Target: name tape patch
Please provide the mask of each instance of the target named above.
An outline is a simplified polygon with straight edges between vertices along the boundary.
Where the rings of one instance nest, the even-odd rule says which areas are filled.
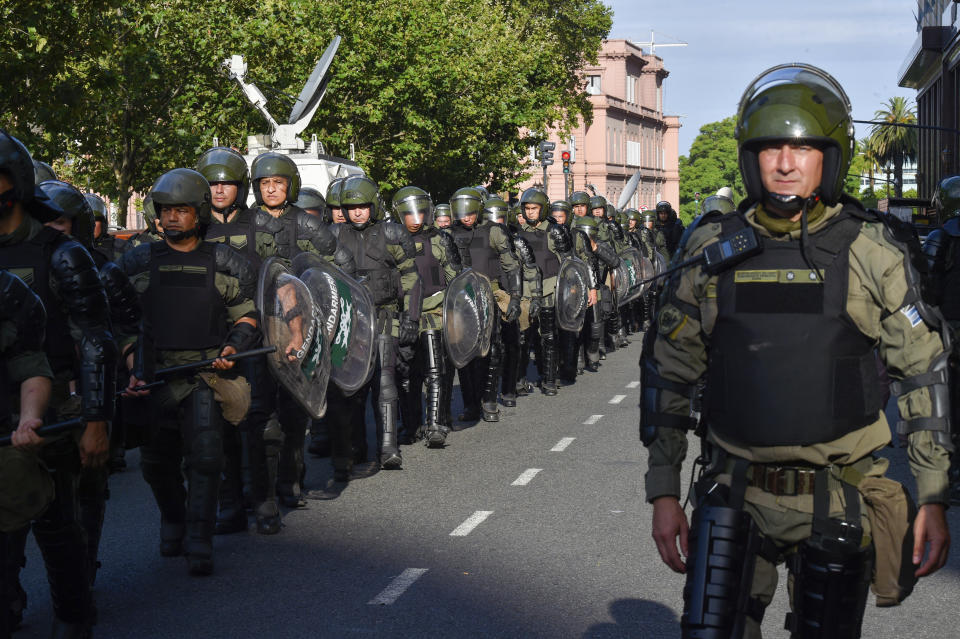
[[[911,327],[915,327],[920,324],[922,320],[918,311],[914,305],[910,304],[900,309],[900,312],[910,321]]]

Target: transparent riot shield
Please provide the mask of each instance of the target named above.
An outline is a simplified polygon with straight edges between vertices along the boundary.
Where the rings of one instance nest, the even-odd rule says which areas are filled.
[[[489,350],[494,317],[492,291],[488,280],[483,276],[468,268],[451,281],[444,295],[443,315],[444,341],[452,362],[456,368],[462,368],[475,358],[484,356]]]
[[[261,324],[265,346],[276,346],[276,351],[266,356],[270,372],[312,418],[319,419],[326,412],[326,392],[331,370],[331,353],[330,344],[321,327],[321,310],[314,304],[313,297],[305,283],[290,272],[282,261],[276,258],[269,258],[262,266],[258,283],[257,302],[261,315]]]
[[[617,299],[620,306],[633,302],[644,293],[648,284],[644,280],[653,276],[653,266],[650,261],[643,257],[636,248],[631,247],[626,249],[620,254],[621,264],[617,271],[616,283],[617,287]]]
[[[327,323],[323,329],[330,331],[331,380],[347,394],[354,393],[368,382],[373,372],[377,353],[375,306],[369,293],[364,286],[332,264],[321,259],[309,260],[309,268],[303,271],[301,277],[319,303]],[[296,258],[293,264],[298,265]]]
[[[591,282],[591,276],[589,268],[582,260],[572,257],[563,260],[558,273],[555,294],[556,321],[560,329],[572,332],[579,332],[582,328],[589,302],[589,293]]]
[[[316,254],[304,252],[297,255],[292,261],[292,270],[309,288],[314,300],[315,305],[321,310],[321,325],[329,343],[333,343],[337,326],[339,320],[340,300],[335,277],[328,274],[323,267],[331,264]],[[317,266],[320,270],[310,271]],[[339,272],[338,268],[334,266],[335,270]]]

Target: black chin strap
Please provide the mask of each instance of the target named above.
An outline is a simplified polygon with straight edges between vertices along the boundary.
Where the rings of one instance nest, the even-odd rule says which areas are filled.
[[[183,242],[199,235],[199,227],[195,227],[186,231],[164,231],[164,237],[175,243]]]

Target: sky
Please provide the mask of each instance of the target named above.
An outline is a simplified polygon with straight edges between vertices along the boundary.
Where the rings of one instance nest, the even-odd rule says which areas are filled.
[[[898,73],[917,36],[914,15],[916,0],[809,0],[788,2],[781,0],[604,0],[615,11],[610,38],[623,38],[636,42],[648,42],[653,28],[656,43],[686,42],[689,46],[656,48],[670,74],[664,82],[664,113],[681,115],[680,155],[686,155],[701,126],[735,114],[742,93],[754,78],[769,67],[786,62],[806,62],[826,70],[838,80],[851,99],[854,119],[870,120],[891,96],[904,96],[916,101],[916,90],[897,87]],[[856,134],[859,139],[869,134],[869,125],[858,124]]]

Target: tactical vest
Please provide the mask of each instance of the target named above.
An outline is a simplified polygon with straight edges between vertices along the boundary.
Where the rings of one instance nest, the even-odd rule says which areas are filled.
[[[226,337],[228,330],[228,318],[225,303],[215,283],[216,268],[215,245],[202,242],[193,252],[182,252],[172,249],[164,243],[150,244],[150,281],[144,296],[144,310],[152,330],[155,347],[159,350],[205,350],[219,347]]]
[[[805,262],[797,240],[766,241],[763,252],[718,275],[717,290],[718,317],[710,341],[704,409],[709,427],[724,438],[748,446],[803,445],[831,441],[875,421],[883,404],[874,340],[860,332],[846,311],[849,275],[849,248],[859,232],[863,221],[844,210],[810,239],[807,251],[812,263],[822,272],[822,282]],[[723,236],[743,228],[746,223],[740,216],[730,215],[722,221]]]
[[[525,229],[520,231],[520,236],[524,238],[529,244],[534,253],[536,262],[541,270],[543,280],[557,276],[559,272],[560,262],[556,255],[549,249],[548,238],[548,232],[542,229],[530,230]]]
[[[441,263],[434,255],[432,249],[432,240],[437,237],[437,230],[430,229],[412,237],[417,247],[416,266],[421,278],[422,294],[423,299],[446,289],[446,282]]]
[[[492,282],[499,282],[501,273],[500,263],[498,252],[490,245],[490,227],[483,226],[474,229],[467,250],[469,257],[469,265],[476,271],[483,274]]]
[[[348,224],[344,224],[340,230],[338,238],[341,246],[353,253],[356,264],[357,277],[370,291],[374,304],[378,306],[399,302],[403,295],[400,280],[400,275],[396,267],[391,264],[393,259],[387,248],[387,241],[383,225],[375,224],[368,226],[361,231]]]
[[[63,302],[54,295],[50,287],[52,255],[59,245],[68,240],[66,236],[51,227],[45,227],[32,238],[22,243],[0,247],[0,267],[21,277],[40,298],[46,310],[47,318],[45,337],[45,351],[54,374],[72,370],[76,359],[74,343],[70,335],[68,319]]]
[[[251,263],[258,272],[262,262],[261,256],[257,252],[255,210],[249,209],[242,209],[230,222],[210,224],[207,228],[204,240],[210,242],[223,242],[242,253]]]

